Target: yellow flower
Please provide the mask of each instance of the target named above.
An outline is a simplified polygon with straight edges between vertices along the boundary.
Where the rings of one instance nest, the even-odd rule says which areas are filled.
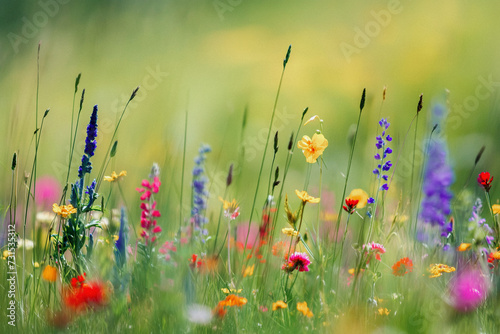
[[[223,203],[224,215],[232,220],[236,219],[239,215],[239,208],[238,204],[234,198],[231,202],[225,200],[220,197],[219,196],[219,200]]]
[[[298,231],[297,231],[293,228],[283,228],[282,231],[282,233],[288,236],[298,236]]]
[[[495,204],[491,206],[493,207],[492,208],[493,214],[499,214],[500,212],[500,204]]]
[[[55,203],[53,205],[53,212],[57,214],[63,218],[67,218],[69,215],[77,212],[77,209],[72,206],[71,204],[67,205],[62,205],[60,206]]]
[[[317,159],[323,152],[328,145],[328,142],[322,134],[317,134],[315,133],[312,138],[305,135],[298,143],[298,148],[302,150],[307,162],[310,163],[316,163]]]
[[[275,311],[279,309],[283,309],[287,308],[287,304],[285,303],[281,300],[278,301],[272,304],[272,310]]]
[[[357,203],[356,208],[360,209],[365,207],[367,203],[367,201],[369,197],[368,195],[364,190],[360,189],[353,189],[346,199],[357,200],[358,200],[358,205]]]
[[[295,190],[296,195],[302,200],[303,203],[308,202],[314,204],[316,204],[320,202],[320,198],[316,198],[309,195],[308,194],[306,191],[303,191]]]
[[[55,282],[57,278],[57,268],[54,267],[50,265],[47,265],[44,269],[42,273],[42,279],[43,279],[49,282]]]
[[[247,266],[243,271],[243,277],[252,276],[254,272],[255,264],[251,266]]]
[[[379,308],[378,310],[378,314],[381,315],[386,315],[386,316],[390,314],[390,310],[389,310],[386,308]]]
[[[242,291],[242,289],[231,289],[223,288],[220,290],[226,294],[233,293],[241,293]]]
[[[112,176],[104,176],[104,181],[113,182],[118,181],[123,177],[127,175],[127,172],[123,170],[118,175],[114,170],[111,175]]]
[[[303,314],[305,316],[309,317],[309,318],[313,317],[313,313],[310,310],[307,305],[307,302],[303,301],[305,302],[300,303],[299,301],[297,304],[297,310]]]
[[[8,258],[9,256],[13,256],[13,253],[9,252],[11,251],[6,250],[4,251],[3,252],[3,258],[4,260]]]
[[[39,268],[40,266],[38,262],[34,262],[34,266],[35,268]]]
[[[470,243],[461,243],[457,249],[457,250],[461,252],[466,251],[469,249],[470,249],[471,245]]]
[[[444,264],[431,264],[430,267],[429,271],[432,275],[431,274],[430,278],[433,278],[441,276],[443,272],[449,273],[454,272],[456,269],[454,267],[450,267]]]

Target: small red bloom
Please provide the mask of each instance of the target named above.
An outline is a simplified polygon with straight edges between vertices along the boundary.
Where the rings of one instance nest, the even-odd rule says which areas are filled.
[[[481,172],[478,177],[478,183],[487,191],[485,192],[489,192],[490,188],[491,188],[491,184],[493,180],[493,176],[490,177],[490,173],[488,172]]]
[[[200,257],[199,259],[198,256],[196,254],[192,254],[192,256],[190,260],[189,261],[189,266],[193,269],[197,268],[201,269],[203,266],[204,262],[202,258]]]
[[[398,276],[403,276],[413,270],[413,264],[412,260],[407,257],[405,257],[396,262],[392,267],[393,271],[393,275]]]
[[[359,202],[359,200],[357,199],[346,198],[345,201],[346,205],[342,206],[344,207],[342,208],[350,214],[354,213],[356,207]]]

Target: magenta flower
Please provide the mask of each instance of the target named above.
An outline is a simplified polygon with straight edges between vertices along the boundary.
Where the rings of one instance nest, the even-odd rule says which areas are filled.
[[[309,267],[308,266],[311,262],[308,257],[306,253],[294,252],[289,258],[287,263],[283,264],[282,269],[288,272],[291,272],[297,269],[301,272],[305,271],[309,271]]]
[[[141,210],[141,226],[143,229],[141,236],[147,246],[149,243],[153,244],[157,238],[156,234],[160,233],[163,229],[157,225],[157,221],[155,218],[161,217],[160,212],[156,208],[156,202],[153,198],[153,194],[158,193],[161,184],[158,176],[159,172],[157,168],[153,167],[154,174],[149,176],[152,182],[145,179],[141,184],[143,188],[136,188],[137,191],[142,194],[140,198],[142,202],[140,206]]]
[[[487,297],[489,290],[489,282],[487,276],[479,269],[472,269],[468,268],[458,273],[458,274],[450,283],[449,289],[451,304],[458,312],[469,312],[475,310]]]

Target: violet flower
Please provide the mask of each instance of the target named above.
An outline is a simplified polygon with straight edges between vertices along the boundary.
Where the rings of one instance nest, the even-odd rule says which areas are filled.
[[[193,169],[193,176],[192,187],[193,193],[191,213],[191,223],[193,224],[194,230],[200,234],[200,239],[204,244],[205,240],[204,236],[208,234],[208,231],[203,227],[209,221],[204,215],[206,208],[206,204],[208,197],[208,192],[206,189],[206,184],[208,183],[208,179],[205,174],[205,168],[204,164],[206,159],[206,154],[212,151],[209,145],[202,144],[199,150],[199,155],[194,159],[195,165]]]
[[[451,212],[451,200],[453,195],[449,189],[454,180],[454,175],[452,170],[447,161],[447,152],[443,141],[436,140],[429,144],[428,160],[424,172],[423,190],[424,198],[421,203],[421,208],[420,219],[425,223],[440,227],[441,237],[447,237],[452,232],[453,228],[452,223],[447,221],[447,217]]]
[[[386,160],[388,157],[388,155],[393,153],[393,150],[386,144],[392,141],[392,137],[386,133],[386,132],[390,125],[386,118],[382,118],[379,122],[379,124],[382,129],[382,133],[376,137],[376,148],[380,151],[375,154],[374,158],[377,162],[377,168],[373,169],[373,174],[377,175],[377,179],[381,179],[385,182],[380,186],[379,191],[386,191],[390,188],[387,182],[389,177],[388,173],[391,168],[393,164],[390,160]],[[370,197],[367,203],[371,204],[375,202],[374,198]]]

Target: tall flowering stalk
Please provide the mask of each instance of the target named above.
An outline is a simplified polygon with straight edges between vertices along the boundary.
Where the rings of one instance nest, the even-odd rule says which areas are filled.
[[[161,183],[159,179],[159,170],[155,163],[153,167],[152,172],[149,176],[149,180],[145,179],[141,182],[142,187],[136,189],[141,195],[140,199],[142,202],[140,205],[141,211],[141,226],[143,229],[141,236],[143,238],[145,246],[151,249],[157,238],[157,234],[162,231],[161,227],[157,223],[156,218],[162,217],[160,213],[156,208],[157,203],[154,199],[154,194],[158,193]]]
[[[202,145],[199,149],[199,155],[194,159],[195,165],[192,172],[193,177],[192,186],[192,193],[191,216],[190,221],[194,232],[193,237],[199,237],[200,242],[205,243],[205,236],[209,233],[205,227],[208,220],[205,215],[206,207],[207,207],[208,193],[206,186],[208,182],[205,172],[205,162],[207,153],[211,152],[210,146],[206,145]]]
[[[389,190],[388,179],[388,173],[392,167],[392,163],[388,156],[394,151],[387,144],[392,141],[392,137],[387,132],[390,125],[386,118],[382,118],[379,122],[379,126],[383,129],[381,135],[377,135],[375,145],[378,151],[374,157],[377,163],[377,167],[372,172],[377,176],[378,184],[375,198],[371,197],[366,201],[370,204],[374,204],[374,208],[371,214],[371,219],[367,241],[370,240],[372,229],[372,222],[375,215],[378,202],[379,193]]]
[[[491,176],[489,172],[481,172],[478,176],[477,180],[479,184],[485,191],[485,195],[486,199],[492,218],[496,225],[497,241],[497,242],[500,241],[500,223],[498,220],[498,218],[493,211],[493,206],[492,208],[489,192],[491,188],[491,184],[493,181],[494,176]]]
[[[474,240],[475,246],[480,246],[483,241],[487,242],[484,246],[492,247],[493,245],[494,237],[492,236],[494,233],[493,229],[487,224],[485,219],[480,216],[482,209],[482,204],[481,200],[477,197],[475,204],[473,205],[471,217],[469,219],[469,228],[468,226],[470,240]],[[466,244],[462,244],[462,249],[467,250]]]
[[[315,163],[319,157],[321,158],[319,166],[320,167],[319,182],[319,192],[321,195],[322,185],[323,163],[323,157],[322,155],[324,151],[328,146],[328,141],[322,133],[323,131],[323,121],[318,115],[314,115],[314,116],[304,123],[304,126],[313,120],[318,119],[320,123],[320,129],[313,135],[312,139],[307,136],[303,136],[302,140],[298,142],[298,148],[302,149],[302,151],[308,163]],[[316,237],[318,248],[319,253],[321,259],[321,246],[319,234],[320,226],[320,219],[319,221],[321,207],[318,205],[318,210],[316,232]]]
[[[451,233],[453,228],[452,223],[448,221],[447,217],[451,212],[451,200],[453,195],[449,189],[454,180],[454,174],[447,160],[447,151],[444,142],[440,140],[434,140],[429,144],[428,159],[424,172],[423,187],[424,198],[421,203],[420,219],[424,223],[439,227],[441,233],[441,237],[446,237]]]
[[[93,248],[93,237],[92,233],[88,233],[88,245],[86,243],[87,239],[87,230],[92,228],[99,227],[99,221],[94,220],[89,223],[81,216],[93,211],[102,211],[102,208],[94,205],[98,195],[96,191],[96,180],[94,179],[89,185],[85,187],[85,178],[92,170],[92,165],[89,159],[94,155],[97,145],[97,117],[98,108],[95,104],[87,128],[87,135],[85,141],[85,148],[78,171],[78,180],[71,187],[70,205],[53,205],[53,211],[61,217],[62,237],[59,233],[51,235],[55,245],[54,253],[54,257],[59,260],[62,266],[63,278],[67,279],[73,275],[82,275],[84,268],[84,255],[82,251],[86,245],[87,252],[87,259],[91,256]],[[64,253],[69,250],[73,260],[74,268],[68,263],[64,257]]]
[[[232,282],[231,269],[230,245],[230,239],[231,221],[235,220],[239,215],[240,214],[239,210],[239,206],[234,198],[231,202],[225,200],[221,198],[218,199],[221,200],[223,204],[224,216],[226,217],[228,225],[227,242],[228,257],[227,261],[228,267],[228,277]]]
[[[94,155],[97,145],[96,139],[97,135],[97,114],[98,108],[96,104],[91,115],[90,121],[87,127],[87,135],[85,141],[85,146],[84,153],[82,157],[82,161],[78,171],[78,176],[80,180],[83,180],[85,174],[90,173],[92,169],[92,165],[89,159]],[[79,187],[83,188],[83,183],[81,182]]]

